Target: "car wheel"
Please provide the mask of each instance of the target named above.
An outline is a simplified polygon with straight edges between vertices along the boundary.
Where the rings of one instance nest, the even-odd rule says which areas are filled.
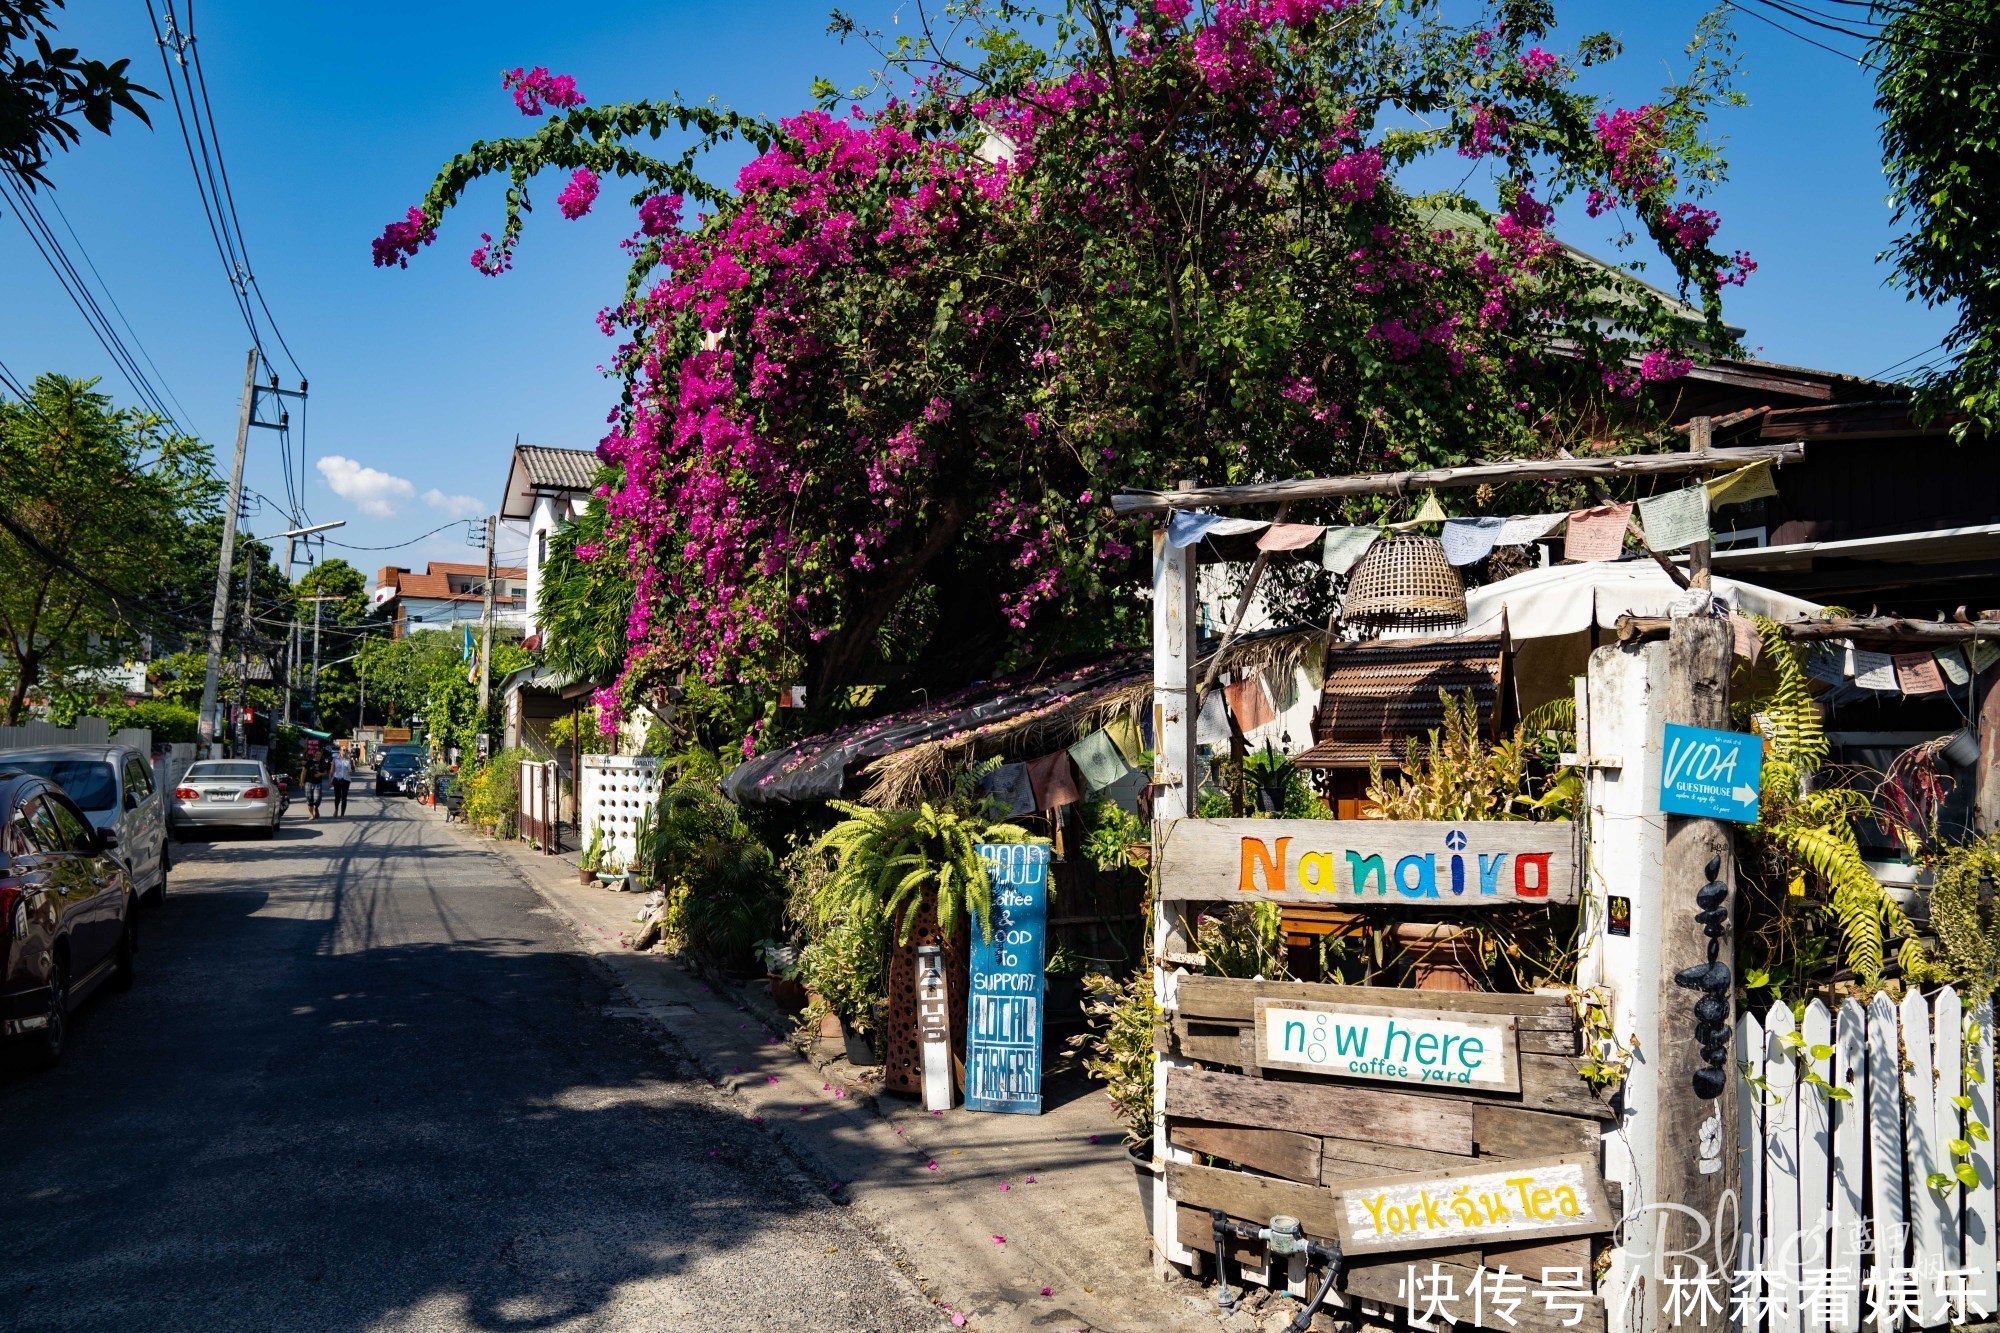
[[[54,1067],[60,1060],[66,1047],[67,1027],[68,967],[66,955],[58,953],[52,961],[49,985],[49,999],[45,1026],[39,1032],[32,1048],[35,1063],[44,1068]]]
[[[256,836],[263,840],[269,840],[273,838],[277,830],[277,826],[274,824],[263,826],[256,830]]]
[[[158,879],[155,885],[146,896],[146,901],[151,905],[156,907],[164,903],[168,887],[168,878],[171,867],[170,857],[164,844],[161,853],[161,865]]]
[[[137,904],[128,896],[124,926],[116,952],[114,970],[111,980],[112,987],[119,991],[128,991],[132,989],[135,979],[138,925]]]

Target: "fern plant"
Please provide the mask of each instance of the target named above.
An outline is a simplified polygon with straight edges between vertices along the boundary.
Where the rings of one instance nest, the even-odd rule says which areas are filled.
[[[934,897],[939,927],[948,938],[956,933],[962,917],[969,913],[977,918],[983,939],[991,940],[991,884],[985,865],[977,850],[978,843],[1037,843],[1046,841],[1011,823],[989,823],[981,817],[924,802],[914,809],[881,809],[837,801],[829,803],[846,818],[821,838],[816,846],[835,855],[836,867],[822,888],[820,911],[859,918],[872,912],[896,931],[897,943],[908,943],[920,905]]]
[[[1758,823],[1752,828],[1785,885],[1781,913],[1795,901],[1811,916],[1830,916],[1839,928],[1845,962],[1862,983],[1873,986],[1880,978],[1888,938],[1902,937],[1898,960],[1906,972],[1922,968],[1925,955],[1905,914],[1881,886],[1866,863],[1854,830],[1875,816],[1865,794],[1844,786],[1813,787],[1830,748],[1798,649],[1775,622],[1759,616],[1757,625],[1774,682],[1769,694],[1750,705],[1766,741]],[[1807,894],[1808,877],[1820,887],[1818,896]]]

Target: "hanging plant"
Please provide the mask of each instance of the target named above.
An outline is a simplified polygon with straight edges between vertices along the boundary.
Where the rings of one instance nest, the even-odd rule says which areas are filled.
[[[878,809],[835,800],[830,806],[847,817],[821,838],[816,847],[835,854],[837,866],[821,890],[819,907],[825,914],[858,917],[872,914],[894,931],[897,943],[908,943],[920,904],[934,897],[939,929],[949,938],[955,935],[965,914],[976,916],[982,939],[991,940],[991,883],[985,864],[977,850],[979,843],[1041,843],[1046,841],[1013,824],[997,823],[926,802],[913,809]]]

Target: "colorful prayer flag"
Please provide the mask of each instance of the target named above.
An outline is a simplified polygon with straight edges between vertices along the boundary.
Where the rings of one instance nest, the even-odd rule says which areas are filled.
[[[1631,504],[1609,504],[1569,512],[1564,552],[1565,559],[1575,561],[1611,561],[1619,558],[1632,509]]]
[[[1319,540],[1326,530],[1324,525],[1273,523],[1257,542],[1258,549],[1266,551],[1281,551],[1304,549]]]
[[[1475,518],[1452,518],[1445,523],[1440,540],[1448,563],[1454,566],[1470,565],[1485,558],[1494,548],[1505,520],[1497,517],[1479,517]]]
[[[1705,486],[1691,486],[1662,495],[1641,499],[1638,505],[1647,545],[1654,551],[1663,552],[1678,550],[1709,539],[1708,498]]]
[[[1945,685],[1933,656],[1929,651],[1894,655],[1894,668],[1897,684],[1905,695],[1937,693],[1944,690]]]
[[[1325,533],[1322,546],[1322,564],[1325,569],[1336,575],[1346,575],[1380,536],[1380,529],[1373,527],[1331,528]]]

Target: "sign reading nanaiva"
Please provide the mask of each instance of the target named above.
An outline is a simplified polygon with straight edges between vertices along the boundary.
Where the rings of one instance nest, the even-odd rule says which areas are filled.
[[[1253,1004],[1260,1065],[1327,1075],[1423,1085],[1442,1090],[1516,1092],[1520,1087],[1515,1018],[1511,1015],[1368,1006],[1259,996]]]
[[[1350,906],[1379,905],[1432,908],[1484,908],[1572,903],[1577,901],[1575,827],[1567,821],[1463,821],[1181,819],[1169,825],[1161,855],[1160,896],[1166,901],[1269,901]]]
[[[1040,1085],[1044,1011],[1044,949],[1050,851],[1045,845],[981,844],[977,848],[988,869],[992,890],[991,939],[975,931],[971,948],[967,1048],[965,1063],[965,1106],[973,1110],[1039,1115],[1042,1108]]]

